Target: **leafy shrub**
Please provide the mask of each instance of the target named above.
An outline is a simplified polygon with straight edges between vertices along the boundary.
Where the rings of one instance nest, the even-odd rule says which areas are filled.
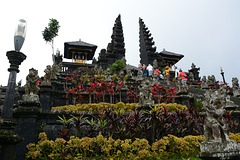
[[[200,151],[199,144],[204,140],[203,136],[188,136],[183,138],[179,138],[175,136],[171,135],[166,136],[150,145],[146,139],[136,139],[132,141],[131,139],[120,140],[120,139],[115,140],[110,137],[105,139],[101,134],[93,138],[85,137],[80,139],[72,135],[68,141],[61,138],[57,139],[53,141],[47,139],[47,135],[44,133],[40,133],[39,138],[40,140],[36,143],[31,143],[27,145],[28,151],[26,155],[26,159],[42,159],[46,160],[51,159],[87,159],[91,157],[93,159],[168,159],[176,157],[195,157]]]
[[[115,104],[105,103],[106,102],[101,102],[101,103],[83,104],[70,105],[62,106],[52,107],[52,110],[57,110],[61,111],[65,110],[72,111],[95,111],[102,110],[105,108],[110,109],[108,108],[112,108],[117,111],[118,110],[120,110],[128,112],[133,112],[138,107],[138,103],[127,103],[119,102]],[[167,103],[169,104],[163,103],[157,104],[160,108],[166,108],[169,112],[173,112],[183,110],[187,110],[187,107],[184,105],[173,103]]]
[[[174,112],[182,110],[187,110],[188,109],[186,105],[183,105],[175,103],[167,103],[169,104],[163,103],[158,104],[156,105],[160,107],[160,108],[164,108],[168,110],[168,112]]]

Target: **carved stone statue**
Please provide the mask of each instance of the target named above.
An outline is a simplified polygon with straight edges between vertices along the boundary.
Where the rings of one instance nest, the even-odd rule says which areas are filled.
[[[235,141],[230,140],[227,133],[228,129],[228,124],[223,116],[225,112],[225,100],[224,95],[221,94],[226,91],[224,86],[219,90],[207,90],[205,94],[205,101],[203,101],[203,105],[207,115],[206,116],[204,123],[204,131],[205,141],[200,143],[200,149],[201,153],[199,155],[200,158],[209,159],[239,159],[240,155],[240,143]]]
[[[118,79],[119,84],[121,82],[123,82],[123,84],[122,88],[125,88],[123,89],[127,88],[126,83],[126,81],[124,71],[120,71]]]
[[[60,64],[54,64],[52,65],[51,74],[51,78],[49,79],[57,79],[57,74],[59,74],[62,70],[62,63],[58,63]]]
[[[192,79],[194,79],[193,82],[194,83],[198,83],[200,81],[199,72],[200,68],[196,68],[196,65],[193,63],[192,62],[191,69],[190,68],[189,73],[192,73],[194,78]]]
[[[194,81],[194,76],[192,72],[189,72],[188,79],[189,85],[193,85]]]
[[[51,69],[52,70],[50,65],[47,65],[46,69],[44,70],[45,74],[44,77],[44,81],[41,83],[44,85],[51,85],[51,71],[52,73]]]
[[[111,81],[111,73],[110,68],[107,68],[105,72],[105,81]]]
[[[62,59],[62,55],[60,55],[60,52],[58,48],[56,51],[56,55],[53,54],[52,56],[53,62],[54,64],[58,64],[62,62],[63,58]]]
[[[220,92],[218,91],[207,90],[205,94],[206,99],[205,100],[204,104],[204,108],[207,114],[204,125],[204,131],[205,141],[216,142],[221,142],[230,141],[230,140],[227,134],[228,129],[228,125],[226,121],[223,116],[225,112],[224,105],[224,101],[221,96],[222,96]]]
[[[135,78],[136,81],[141,81],[143,79],[142,72],[141,70],[138,70],[137,75]]]
[[[216,80],[214,75],[210,76],[209,74],[207,82],[209,86],[214,85],[215,85]]]
[[[132,77],[132,73],[130,69],[128,69],[126,70],[128,78],[129,79],[133,78]]]
[[[139,93],[139,101],[138,105],[141,106],[153,106],[154,104],[154,100],[152,100],[151,85],[151,84],[148,78],[145,78],[142,82],[138,87],[140,92]]]
[[[179,77],[177,79],[177,93],[179,93],[184,92],[184,88],[182,83],[182,79],[183,78]]]
[[[201,89],[208,89],[209,88],[208,85],[207,81],[206,76],[203,76],[202,78]]]
[[[152,77],[152,82],[153,80],[152,84],[158,83],[159,77],[158,79],[157,74],[154,69]]]
[[[240,90],[238,80],[238,78],[234,77],[232,78],[232,82],[233,96],[236,97],[240,97]]]
[[[227,85],[225,84],[221,84],[219,90],[221,98],[225,100],[225,109],[230,110],[235,110],[235,109],[239,107],[235,104],[234,103],[234,102],[230,100],[230,90],[229,90]]]
[[[158,64],[157,59],[154,59],[153,64],[153,68],[156,69],[158,68]]]
[[[26,83],[24,87],[25,89],[25,93],[22,97],[22,101],[25,102],[37,102],[38,104],[39,100],[38,93],[40,88],[37,85],[38,79],[39,81],[38,71],[33,68],[31,68],[30,70],[29,68],[29,73],[26,78]]]
[[[38,71],[38,70],[33,69],[35,68],[30,68],[32,69],[29,69],[29,73],[26,78],[26,85],[24,86],[25,90],[25,94],[34,94],[38,95],[39,89],[40,89],[37,85],[37,81],[39,80]]]

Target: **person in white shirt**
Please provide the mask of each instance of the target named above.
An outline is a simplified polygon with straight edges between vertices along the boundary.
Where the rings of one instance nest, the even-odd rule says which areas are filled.
[[[153,68],[151,64],[149,64],[146,69],[147,69],[149,77],[152,77],[153,72]]]
[[[179,74],[179,70],[178,70],[177,66],[173,67],[175,68],[175,83],[177,79],[177,78]]]

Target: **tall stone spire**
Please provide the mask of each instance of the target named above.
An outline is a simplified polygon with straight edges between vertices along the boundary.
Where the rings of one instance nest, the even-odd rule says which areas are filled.
[[[107,53],[113,53],[115,55],[116,59],[120,59],[125,56],[125,45],[124,41],[123,30],[121,20],[121,15],[119,14],[115,21],[114,27],[113,28],[113,32],[111,37],[112,39],[110,44],[109,42],[107,49]]]
[[[124,56],[125,58],[125,46],[123,33],[123,29],[121,21],[121,15],[119,14],[115,21],[114,27],[113,28],[113,32],[111,36],[111,42],[108,44],[107,49],[108,50],[101,50],[101,53],[99,54],[98,63],[100,65],[104,68],[102,69],[106,69],[107,66],[113,63],[117,60],[122,59]]]
[[[162,58],[156,51],[156,47],[154,45],[155,42],[154,42],[150,32],[146,26],[141,18],[139,18],[139,36],[140,58],[140,63],[148,65],[149,64],[153,65],[153,61],[156,59],[158,63],[158,66],[161,66]]]

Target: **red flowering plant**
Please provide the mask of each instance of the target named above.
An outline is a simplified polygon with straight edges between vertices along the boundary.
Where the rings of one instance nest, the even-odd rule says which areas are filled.
[[[97,84],[97,82],[93,83],[91,83],[89,87],[88,86],[87,91],[89,95],[89,102],[91,105],[91,97],[93,96],[91,96],[93,92],[97,91],[96,90]]]
[[[229,131],[233,133],[235,133],[236,132],[238,127],[238,123],[237,122],[232,120],[231,117],[231,112],[227,111],[226,111],[224,115],[224,117],[226,120],[229,127]]]
[[[132,90],[128,92],[127,91],[126,100],[127,101],[130,103],[136,103],[136,102],[139,98],[139,94],[138,96],[137,92],[135,92]]]
[[[81,93],[82,92],[86,89],[82,89],[82,88],[83,87],[79,86],[76,88],[71,88],[73,89],[66,88],[65,91],[65,98],[67,98],[72,99],[72,103],[74,104],[78,103],[82,103],[83,99],[83,97]]]
[[[105,82],[102,81],[101,83],[98,83],[96,90],[96,94],[95,92],[96,98],[101,98],[102,97],[104,103],[105,101],[105,97],[107,90],[107,84],[109,83]]]
[[[121,96],[121,90],[123,86],[123,82],[122,81],[118,83],[117,82],[116,88],[116,92],[119,92],[119,101],[121,102],[122,101]]]
[[[116,93],[116,87],[114,83],[113,82],[109,82],[107,85],[107,89],[106,87],[107,91],[107,92],[110,96],[110,102],[112,105],[114,97],[114,96]]]
[[[175,87],[171,87],[173,88],[169,88],[166,92],[165,95],[162,96],[162,101],[160,102],[169,103],[174,103],[176,96],[176,88]]]
[[[156,84],[152,85],[151,91],[153,100],[155,100],[158,104],[161,103],[162,97],[166,92],[166,88],[165,90],[164,86],[163,86],[158,83],[154,83]]]

